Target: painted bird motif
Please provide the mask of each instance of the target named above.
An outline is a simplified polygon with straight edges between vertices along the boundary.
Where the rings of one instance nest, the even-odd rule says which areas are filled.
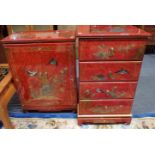
[[[32,77],[37,75],[37,71],[26,71],[28,75]]]
[[[115,73],[123,75],[126,74],[128,74],[128,71],[122,68],[120,70],[115,72]]]

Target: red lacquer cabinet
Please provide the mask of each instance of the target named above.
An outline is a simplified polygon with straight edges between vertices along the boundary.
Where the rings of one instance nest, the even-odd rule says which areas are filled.
[[[75,56],[75,36],[74,32],[68,31],[49,31],[47,32],[25,32],[13,34],[2,40],[7,53],[8,60],[15,84],[22,104],[23,110],[51,111],[74,110],[76,109],[77,102],[76,87],[76,79]]]
[[[131,112],[137,84],[139,76],[146,44],[147,43],[147,39],[150,34],[144,31],[133,26],[98,26],[78,26],[77,31],[77,39],[79,59],[79,93],[78,116],[78,124],[87,123],[130,123],[131,119]]]

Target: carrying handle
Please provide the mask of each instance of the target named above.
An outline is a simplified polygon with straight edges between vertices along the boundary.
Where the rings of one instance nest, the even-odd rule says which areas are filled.
[[[58,61],[54,58],[51,58],[48,64],[54,65],[57,66],[58,65]]]

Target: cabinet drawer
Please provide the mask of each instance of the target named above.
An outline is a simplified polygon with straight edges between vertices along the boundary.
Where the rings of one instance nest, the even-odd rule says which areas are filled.
[[[82,117],[78,117],[78,123],[79,125],[84,124],[88,124],[92,123],[99,124],[115,124],[122,123],[129,124],[131,121],[131,117],[130,115],[127,117],[112,117],[108,118],[107,116],[107,118],[103,117],[104,118],[100,117],[99,118],[95,117],[88,117],[84,118],[86,117],[80,118]],[[98,126],[98,128],[102,128],[102,126]]]
[[[110,99],[106,100],[92,100],[92,101],[90,100],[80,101],[79,105],[78,114],[81,115],[122,115],[129,114],[131,113],[131,109],[133,100],[131,99],[119,99],[115,100]]]
[[[134,98],[136,88],[137,84],[137,82],[80,82],[80,99],[83,100],[90,100],[105,99],[122,98]]]
[[[130,40],[122,41],[106,41],[97,39],[92,40],[86,39],[88,40],[80,40],[79,43],[79,56],[81,61],[83,61],[88,60],[86,61],[93,60],[142,60],[144,54],[146,41],[134,41]]]
[[[130,80],[133,81],[138,80],[139,75],[141,66],[141,61],[111,61],[107,62],[80,62],[80,81],[126,81]]]

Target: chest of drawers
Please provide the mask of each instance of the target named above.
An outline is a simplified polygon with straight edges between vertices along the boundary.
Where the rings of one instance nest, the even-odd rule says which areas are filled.
[[[23,110],[48,111],[76,110],[76,104],[77,106],[76,83],[75,54],[75,36],[74,32],[68,31],[46,31],[42,32],[27,32],[17,33],[13,34],[2,40],[3,43],[6,50],[11,72],[13,76],[14,82],[22,104]]]
[[[78,116],[78,124],[87,123],[130,123],[131,119],[131,112],[137,84],[139,76],[146,44],[147,38],[150,34],[142,30],[132,26],[78,26],[77,31],[77,39],[79,59],[79,93]]]

